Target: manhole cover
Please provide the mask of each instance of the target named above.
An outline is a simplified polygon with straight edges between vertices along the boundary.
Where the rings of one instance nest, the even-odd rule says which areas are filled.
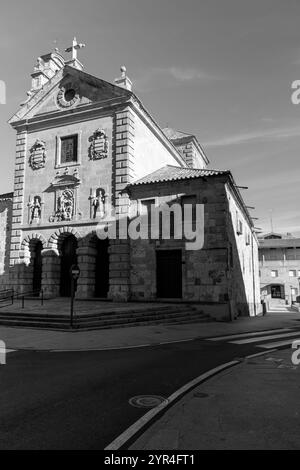
[[[161,403],[168,402],[168,400],[161,396],[151,395],[142,395],[133,397],[129,400],[129,404],[136,407],[143,408],[153,408],[161,404]]]

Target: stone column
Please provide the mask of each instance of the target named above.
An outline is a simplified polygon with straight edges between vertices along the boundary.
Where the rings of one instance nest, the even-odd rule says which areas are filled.
[[[130,248],[128,240],[111,240],[109,250],[110,257],[109,274],[109,289],[108,298],[115,301],[125,302],[129,300],[130,296]]]
[[[60,278],[61,260],[58,251],[53,249],[44,249],[42,252],[42,288],[44,293],[44,297],[49,298],[53,298],[59,296],[60,284]]]
[[[20,256],[20,247],[22,235],[20,228],[23,219],[22,215],[24,200],[24,189],[25,167],[26,159],[27,137],[26,131],[20,130],[17,135],[16,146],[15,171],[14,174],[14,191],[12,213],[12,225],[10,251],[10,283],[15,290],[21,292],[22,273],[23,269],[18,266],[21,261]]]
[[[134,147],[135,127],[134,114],[128,106],[126,109],[116,113],[114,124],[114,146],[115,150],[114,161],[114,192],[115,196],[114,201],[116,216],[127,218],[129,211],[129,196],[122,192],[126,185],[131,182],[134,176],[133,170],[134,164]],[[130,297],[130,255],[129,240],[120,240],[111,240],[109,250],[110,258],[109,289],[108,298],[117,301],[128,301]]]
[[[77,262],[80,269],[80,276],[77,282],[77,287],[76,296],[79,298],[85,298],[94,297],[95,287],[95,277],[96,259],[97,251],[95,248],[87,246],[89,247],[79,247],[77,250]]]

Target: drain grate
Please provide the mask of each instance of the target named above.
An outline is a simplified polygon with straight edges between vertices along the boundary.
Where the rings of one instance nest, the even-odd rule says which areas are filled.
[[[131,405],[135,407],[142,408],[153,408],[165,402],[166,404],[168,401],[167,399],[161,396],[153,395],[141,395],[130,398],[129,403]]]

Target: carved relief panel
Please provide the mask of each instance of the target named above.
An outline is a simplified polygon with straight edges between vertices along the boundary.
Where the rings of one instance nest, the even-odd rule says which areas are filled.
[[[107,158],[109,153],[109,140],[105,130],[98,128],[89,139],[89,142],[91,142],[89,149],[89,156],[90,160],[97,160]]]
[[[35,170],[46,167],[45,166],[46,158],[46,145],[44,141],[37,139],[33,146],[32,146],[30,150],[30,154],[29,163],[32,169]]]
[[[71,176],[68,172],[68,167],[62,175],[58,172],[48,191],[51,191],[55,193],[55,207],[53,212],[49,219],[50,222],[60,222],[65,221],[67,222],[81,218],[81,213],[78,207],[78,188],[81,182],[78,176],[78,172],[76,169]]]

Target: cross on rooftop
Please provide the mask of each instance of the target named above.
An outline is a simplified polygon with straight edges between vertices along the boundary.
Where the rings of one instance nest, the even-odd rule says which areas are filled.
[[[72,52],[72,60],[77,60],[77,51],[80,49],[85,47],[85,44],[79,43],[77,41],[76,37],[74,37],[72,44],[73,45],[65,49],[65,52]]]

